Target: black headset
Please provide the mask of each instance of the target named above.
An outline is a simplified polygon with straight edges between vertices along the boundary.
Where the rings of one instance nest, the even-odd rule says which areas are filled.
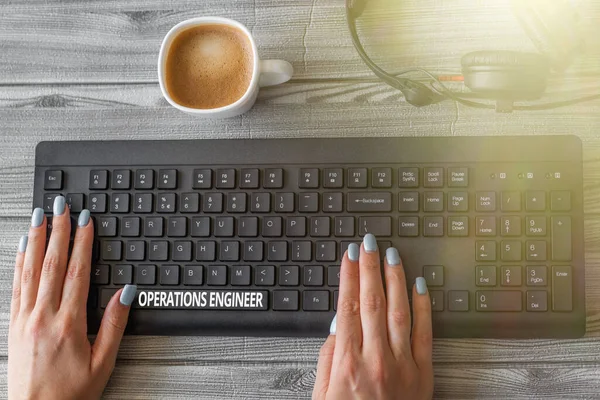
[[[360,56],[367,65],[378,77],[391,86],[401,91],[409,104],[418,107],[427,106],[448,98],[470,107],[489,109],[495,109],[499,112],[511,112],[515,110],[547,110],[593,100],[600,98],[600,94],[559,102],[547,103],[536,105],[514,105],[514,101],[529,101],[539,99],[545,92],[551,68],[551,60],[544,54],[509,51],[479,51],[466,54],[461,60],[464,83],[476,97],[496,100],[495,105],[465,99],[465,94],[450,91],[435,75],[422,68],[409,68],[394,74],[390,74],[377,65],[367,54],[359,39],[356,26],[356,19],[361,16],[368,0],[346,0],[346,16],[353,43]],[[419,72],[431,78],[438,86],[428,86],[420,82],[400,76],[412,72]]]

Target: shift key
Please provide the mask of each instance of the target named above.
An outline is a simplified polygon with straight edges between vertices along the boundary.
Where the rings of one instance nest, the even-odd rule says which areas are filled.
[[[392,194],[389,192],[350,192],[347,196],[347,212],[391,212],[392,208]]]
[[[572,283],[572,270],[571,266],[552,266],[552,297],[553,311],[566,312],[572,311],[573,306],[572,305]]]
[[[556,216],[551,218],[551,224],[552,230],[551,235],[551,248],[552,260],[559,261],[570,261],[572,257],[572,245],[571,222],[571,217],[567,216]]]

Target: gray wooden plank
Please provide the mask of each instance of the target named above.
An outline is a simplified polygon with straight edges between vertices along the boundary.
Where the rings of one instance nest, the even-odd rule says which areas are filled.
[[[246,24],[255,34],[262,58],[287,58],[295,67],[295,78],[323,78],[373,75],[354,52],[345,21],[344,2],[328,0],[275,1],[271,0],[245,0],[162,2],[157,0],[143,1],[32,1],[21,0],[0,5],[0,11],[3,23],[0,27],[0,45],[3,55],[0,65],[0,83],[49,82],[156,82],[156,59],[161,39],[171,27],[181,20],[202,15],[219,15],[234,18]],[[530,51],[535,49],[511,13],[510,2],[496,0],[474,3],[469,0],[459,0],[445,3],[434,0],[414,0],[399,2],[382,0],[370,2],[364,17],[364,32],[369,33],[375,25],[378,32],[365,38],[373,57],[392,70],[418,66],[444,71],[459,71],[460,57],[470,51],[485,49],[509,49]],[[598,24],[592,23],[600,12],[598,2],[584,2],[585,30],[589,49],[599,48]],[[591,50],[588,56],[577,61],[573,71],[597,72],[600,55]]]

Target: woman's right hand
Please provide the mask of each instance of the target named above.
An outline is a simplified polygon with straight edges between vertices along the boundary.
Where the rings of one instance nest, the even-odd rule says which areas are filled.
[[[432,398],[433,388],[431,306],[425,280],[419,277],[413,287],[413,315],[411,336],[411,320],[404,269],[396,248],[387,248],[384,267],[386,286],[385,292],[382,282],[379,253],[375,236],[367,234],[360,249],[357,244],[351,244],[341,263],[339,295],[337,313],[331,327],[331,334],[321,349],[313,395],[314,400],[334,399],[338,400],[355,399],[391,399],[424,400]]]

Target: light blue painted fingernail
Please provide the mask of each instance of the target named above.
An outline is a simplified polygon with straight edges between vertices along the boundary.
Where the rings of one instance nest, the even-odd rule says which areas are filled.
[[[90,218],[90,211],[86,209],[84,209],[80,214],[78,218],[78,225],[79,227],[83,227],[87,226],[88,223]]]
[[[32,214],[31,225],[33,227],[38,227],[42,225],[44,218],[44,213],[43,209],[39,208],[35,208]]]
[[[427,286],[425,278],[421,277],[417,277],[416,280],[416,289],[418,294],[421,295],[425,295],[427,292]]]
[[[135,285],[125,285],[120,297],[120,303],[125,306],[131,306],[135,298],[135,297],[137,290],[137,286]]]
[[[65,203],[65,197],[61,196],[57,196],[54,201],[53,208],[53,214],[56,215],[61,215],[64,213],[66,201]]]
[[[331,335],[335,335],[336,333],[336,322],[337,314],[336,314],[333,319],[330,326],[330,333]]]
[[[378,247],[377,246],[377,242],[375,236],[369,233],[367,234],[366,234],[363,240],[363,242],[364,248],[367,253],[376,252]]]
[[[386,258],[389,266],[400,266],[401,264],[401,260],[398,252],[396,248],[392,247],[391,247],[386,250]]]
[[[348,247],[348,258],[352,261],[358,261],[359,257],[360,250],[358,245],[355,243],[351,243]]]
[[[25,235],[21,237],[18,246],[18,252],[20,253],[24,253],[26,250],[28,241],[28,237],[29,236]]]

